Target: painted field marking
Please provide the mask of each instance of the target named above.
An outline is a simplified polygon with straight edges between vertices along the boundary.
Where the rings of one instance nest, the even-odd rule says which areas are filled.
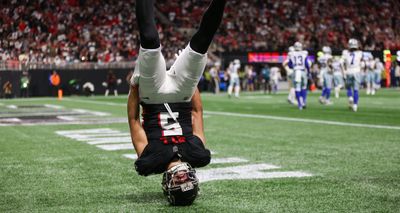
[[[314,176],[310,173],[298,171],[281,172],[279,171],[270,172],[266,172],[263,170],[280,169],[281,167],[269,164],[249,164],[247,165],[235,166],[223,168],[201,169],[197,170],[197,175],[200,181],[200,182],[204,182],[220,180],[255,179],[267,179],[276,178],[307,177]]]
[[[307,123],[324,124],[329,125],[346,126],[359,127],[372,128],[383,129],[400,130],[400,126],[394,126],[376,125],[364,124],[354,123],[350,123],[333,121],[319,120],[312,119],[292,118],[288,117],[272,116],[264,115],[248,114],[236,113],[224,112],[208,111],[204,111],[205,114],[212,115],[228,116],[239,117],[248,118],[267,119],[271,120],[290,121]]]
[[[71,136],[72,139],[76,134],[86,135],[89,134],[110,133],[108,132],[116,133],[120,131],[110,129],[108,128],[99,128],[97,129],[92,129],[74,130],[56,131],[57,134],[68,137]]]
[[[88,140],[93,140],[97,138],[111,137],[124,136],[130,136],[130,134],[128,133],[122,133],[118,131],[112,132],[90,134],[82,134],[76,133],[78,134],[71,134],[67,136],[69,137],[77,140],[81,140],[83,141],[87,139]]]
[[[216,115],[227,116],[242,117],[249,118],[266,119],[284,121],[290,121],[307,123],[311,123],[329,125],[346,126],[359,127],[370,128],[383,129],[400,130],[400,126],[373,125],[372,124],[350,123],[334,121],[319,120],[313,119],[292,118],[288,117],[275,116],[261,115],[253,114],[233,113],[227,112],[209,111],[205,111],[203,112],[207,115]],[[87,103],[116,106],[121,106],[126,107],[126,104],[110,103],[109,103],[102,101],[79,100],[69,99],[64,99],[68,101]]]
[[[134,148],[132,144],[133,143],[122,143],[118,144],[114,144],[100,145],[95,146],[97,147],[104,150],[109,151],[126,150],[134,150]]]
[[[78,119],[76,117],[72,116],[57,116],[57,118],[62,120],[69,121],[75,121]]]
[[[235,163],[244,163],[249,161],[246,159],[241,158],[237,157],[220,158],[213,158],[212,156],[210,164],[218,164]]]
[[[122,106],[126,107],[127,106],[126,102],[125,104],[116,103],[101,101],[85,100],[80,100],[68,98],[66,98],[62,100],[73,102],[77,102],[86,103],[95,104],[99,105],[99,104],[103,105],[116,106]]]
[[[205,182],[218,180],[259,179],[306,177],[313,176],[309,173],[300,171],[271,171],[267,172],[264,170],[280,169],[282,167],[270,164],[261,163],[259,164],[248,164],[236,166],[228,166],[216,168],[198,169],[197,173],[200,181]],[[57,134],[63,136],[95,146],[100,149],[108,151],[129,150],[134,150],[129,133],[124,133],[117,130],[106,128],[100,128],[98,129],[72,130],[60,131],[56,131]],[[246,159],[238,157],[234,157],[218,158],[212,157],[210,164],[216,164],[247,163],[250,162]],[[123,157],[133,160],[137,159],[137,154],[123,154]],[[213,156],[217,153],[212,151],[211,151]]]
[[[132,160],[136,160],[138,158],[137,155],[138,154],[123,154],[124,157]]]
[[[97,116],[106,116],[110,115],[109,113],[96,111],[89,110],[83,109],[72,109],[73,112],[76,112],[82,114],[89,114]]]
[[[21,119],[17,118],[0,118],[1,121],[10,122],[21,122]]]
[[[110,137],[108,138],[101,138],[88,140],[84,140],[89,144],[93,145],[100,144],[117,143],[131,143],[132,140],[131,137],[116,137],[114,138]]]
[[[123,133],[117,130],[113,130],[108,128],[100,128],[98,129],[74,130],[60,131],[56,131],[57,134],[63,136],[79,141],[85,142],[91,145],[97,145],[98,148],[109,151],[122,150],[134,150],[133,146],[131,142],[130,133]]]
[[[48,108],[59,109],[63,109],[64,107],[59,105],[49,104],[44,104],[44,106]]]

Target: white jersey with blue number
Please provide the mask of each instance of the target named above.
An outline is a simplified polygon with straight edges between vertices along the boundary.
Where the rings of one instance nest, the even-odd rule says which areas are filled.
[[[333,60],[332,65],[332,69],[334,74],[337,75],[342,75],[342,67],[341,67],[342,65],[340,61],[338,60]]]
[[[321,69],[324,69],[328,67],[328,61],[332,59],[332,55],[326,54],[323,55],[318,58],[318,61],[320,65]]]
[[[344,64],[346,68],[346,73],[349,74],[361,73],[362,64],[363,52],[359,50],[355,50],[357,51],[349,51],[342,56],[344,61]]]
[[[289,59],[293,67],[291,68],[295,71],[299,70],[303,71],[307,71],[306,70],[308,66],[308,60],[307,62],[308,52],[306,51],[294,51],[289,55]]]

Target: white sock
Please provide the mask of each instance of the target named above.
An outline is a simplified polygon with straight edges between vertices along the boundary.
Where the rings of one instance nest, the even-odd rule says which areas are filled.
[[[239,86],[235,86],[235,96],[238,97],[239,97],[240,86],[239,88]]]

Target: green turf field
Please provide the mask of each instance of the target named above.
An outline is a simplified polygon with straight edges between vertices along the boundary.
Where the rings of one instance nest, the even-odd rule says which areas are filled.
[[[0,212],[240,212],[400,212],[400,90],[381,90],[374,96],[367,96],[362,91],[358,113],[348,111],[344,92],[339,100],[333,99],[335,105],[323,106],[317,102],[319,93],[309,95],[307,109],[300,111],[286,102],[286,94],[264,95],[257,93],[243,93],[240,99],[229,99],[224,95],[203,94],[207,148],[213,151],[213,162],[208,166],[197,171],[202,181],[200,195],[191,207],[171,207],[163,197],[161,189],[161,175],[146,177],[138,176],[133,168],[134,150],[130,147],[126,111],[126,97],[66,97],[61,101],[50,98],[0,100]]]

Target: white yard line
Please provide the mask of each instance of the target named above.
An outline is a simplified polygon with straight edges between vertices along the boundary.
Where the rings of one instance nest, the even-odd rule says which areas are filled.
[[[348,126],[357,127],[370,128],[381,129],[400,130],[400,126],[375,125],[371,124],[353,123],[342,122],[311,119],[295,118],[276,116],[261,115],[253,114],[234,113],[226,112],[209,111],[205,111],[203,112],[207,115],[214,115],[229,116],[249,118],[266,119],[273,120],[286,121],[290,121],[307,123],[322,124],[327,125]],[[102,101],[79,100],[69,99],[64,99],[64,100],[77,102],[97,104],[106,105],[118,106],[122,106],[126,107],[126,104],[110,103],[109,103]]]
[[[212,115],[230,116],[237,117],[251,118],[264,119],[272,120],[289,121],[308,123],[323,124],[329,125],[346,126],[359,127],[372,128],[383,129],[400,130],[400,126],[396,126],[376,125],[369,124],[351,123],[333,121],[319,120],[312,119],[292,118],[288,117],[272,116],[265,115],[247,114],[238,113],[222,112],[208,111],[204,111],[205,114]]]

